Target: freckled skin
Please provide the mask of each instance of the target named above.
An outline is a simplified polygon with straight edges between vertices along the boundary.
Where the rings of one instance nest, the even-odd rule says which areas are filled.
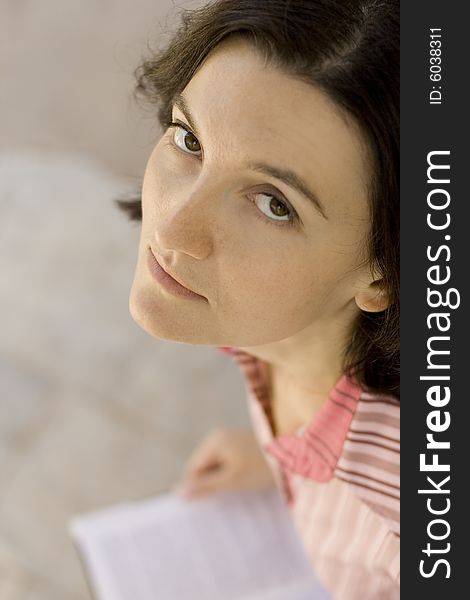
[[[150,156],[144,177],[142,199],[143,217],[137,264],[129,301],[131,313],[136,322],[154,337],[193,344],[237,346],[269,362],[283,378],[322,395],[332,387],[340,374],[341,352],[360,306],[379,311],[385,307],[373,302],[377,292],[363,245],[370,226],[367,190],[369,171],[366,147],[357,129],[324,93],[265,64],[247,42],[231,41],[218,45],[182,92],[194,118],[202,156],[189,153],[174,143],[184,143],[185,133],[171,128],[166,131]],[[247,163],[260,161],[296,171],[323,202],[328,219],[323,218],[308,199],[283,182],[248,169]],[[145,260],[150,245],[169,271],[206,300],[179,299],[165,291],[151,278]],[[301,218],[292,225],[279,220],[259,194],[278,190]],[[190,126],[185,115],[175,106],[172,118]],[[199,148],[189,136],[190,148]]]

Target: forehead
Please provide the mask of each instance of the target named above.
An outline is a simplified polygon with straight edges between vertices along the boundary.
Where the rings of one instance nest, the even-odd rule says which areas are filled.
[[[207,160],[222,161],[227,168],[238,168],[251,162],[266,162],[295,171],[308,182],[322,200],[330,214],[363,216],[367,208],[367,185],[369,178],[368,150],[361,132],[353,121],[320,89],[299,80],[264,62],[254,47],[244,41],[232,40],[222,43],[210,54],[188,84],[183,92],[195,121]]]

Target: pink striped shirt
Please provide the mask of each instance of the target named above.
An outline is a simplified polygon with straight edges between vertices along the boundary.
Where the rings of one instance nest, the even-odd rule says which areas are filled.
[[[399,465],[399,402],[394,396],[369,393],[345,375],[341,377],[312,421],[294,432],[276,437],[269,396],[269,367],[264,361],[235,348],[218,348],[234,357],[244,375],[248,396],[248,405],[254,429],[264,454],[283,493],[298,531],[316,573],[335,600],[390,600],[399,598],[399,494],[400,488]]]

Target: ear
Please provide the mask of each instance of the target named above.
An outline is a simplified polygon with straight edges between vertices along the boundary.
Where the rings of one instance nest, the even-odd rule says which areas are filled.
[[[365,286],[358,291],[355,296],[355,301],[359,309],[366,312],[379,312],[387,309],[390,303],[389,296],[381,279],[370,282],[367,286]]]

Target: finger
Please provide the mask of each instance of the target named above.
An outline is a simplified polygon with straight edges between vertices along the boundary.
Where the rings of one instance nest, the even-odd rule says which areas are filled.
[[[223,468],[222,463],[213,456],[204,455],[196,458],[186,465],[183,471],[182,477],[182,481],[187,482],[197,479],[215,470]]]
[[[221,464],[216,464],[212,465],[208,464],[208,465],[195,470],[189,471],[185,471],[180,479],[172,486],[172,490],[180,495],[187,488],[192,486],[194,482],[215,470],[224,468]]]
[[[222,459],[221,455],[222,451],[220,443],[219,437],[213,434],[205,438],[192,454],[184,468],[184,477],[190,477],[208,470],[220,467],[222,463]]]
[[[231,473],[226,469],[218,469],[213,471],[205,473],[204,475],[185,481],[180,488],[179,493],[182,497],[188,499],[204,497],[225,490],[230,489],[232,481]]]

